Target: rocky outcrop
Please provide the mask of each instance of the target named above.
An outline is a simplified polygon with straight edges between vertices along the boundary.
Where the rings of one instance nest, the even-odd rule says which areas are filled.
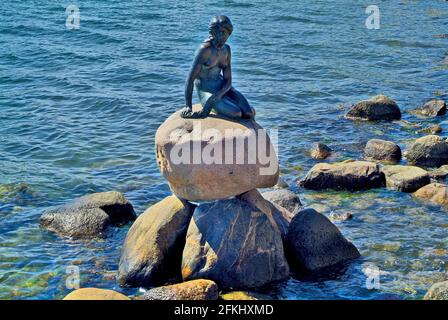
[[[442,132],[442,128],[441,126],[436,124],[416,131],[416,133],[421,134],[436,134]]]
[[[310,153],[311,158],[318,160],[322,160],[327,158],[331,155],[332,151],[332,149],[326,145],[322,143],[317,143],[311,148]]]
[[[267,191],[262,193],[263,198],[277,205],[286,209],[294,215],[302,208],[302,204],[298,195],[291,191],[286,189],[280,189],[276,190]]]
[[[311,168],[304,179],[299,183],[305,188],[317,190],[331,189],[340,190],[348,190],[352,191],[383,187],[385,183],[384,175],[381,173],[377,164],[372,162],[362,161],[343,161],[345,162],[333,163],[320,163]]]
[[[180,277],[181,260],[187,229],[194,210],[195,206],[172,195],[159,202],[152,206],[139,216],[129,230],[124,243],[119,264],[118,275],[118,281],[120,285],[133,287],[148,286],[156,284],[161,284],[173,277]]]
[[[182,259],[182,276],[184,280],[188,280],[205,278],[215,281],[221,289],[230,288],[246,288],[259,287],[272,282],[287,279],[289,274],[289,268],[284,256],[283,246],[280,232],[273,218],[265,213],[249,202],[238,198],[200,204],[195,210],[187,232],[187,237]]]
[[[63,300],[131,300],[130,298],[118,292],[111,290],[102,289],[94,288],[82,288],[73,291],[63,298]]]
[[[217,300],[219,295],[218,294],[218,287],[216,283],[210,280],[199,279],[176,284],[170,285],[154,288],[146,291],[143,297],[144,300]]]
[[[365,120],[372,121],[385,120],[389,121],[396,120],[400,120],[401,116],[400,110],[396,102],[386,96],[382,95],[379,95],[367,100],[359,102],[352,106],[348,112],[345,116],[346,118],[354,120]]]
[[[448,281],[443,281],[445,282],[440,282],[433,284],[429,290],[428,290],[423,299],[426,300],[448,300]]]
[[[221,295],[220,294],[220,299],[225,300],[273,300],[273,298],[267,295],[256,292],[246,291],[231,291],[233,292],[228,292]]]
[[[360,253],[352,243],[345,239],[336,226],[327,218],[313,209],[304,209],[294,216],[291,222],[288,233],[286,249],[288,260],[291,266],[300,271],[303,270],[314,272],[324,268],[335,266],[341,263],[360,257]]]
[[[448,186],[444,184],[436,183],[431,183],[419,189],[413,193],[413,196],[419,199],[427,201],[444,206],[448,206]]]
[[[388,165],[381,168],[381,172],[383,172],[385,176],[386,182],[386,187],[395,190],[403,192],[413,192],[426,185],[430,183],[430,178],[428,172],[418,167],[412,166],[392,165]]]
[[[448,164],[448,142],[441,137],[434,135],[427,135],[429,136],[422,137],[416,140],[409,148],[406,153],[406,157],[409,163],[419,166],[430,167],[438,167],[445,164]]]
[[[171,190],[181,198],[193,201],[203,201],[223,199],[243,193],[253,189],[273,187],[277,182],[279,174],[277,157],[273,146],[265,131],[253,120],[242,120],[238,122],[226,120],[213,115],[204,119],[183,119],[178,111],[171,116],[158,128],[155,141],[158,165],[163,175],[167,180]]]
[[[65,205],[44,211],[41,216],[39,222],[42,227],[61,236],[66,236],[76,238],[88,238],[102,235],[110,225],[120,225],[135,220],[136,216],[133,207],[121,193],[113,191],[105,192],[91,194],[78,198],[71,202]]]
[[[418,115],[428,117],[432,117],[441,116],[446,114],[446,105],[445,101],[433,99],[427,102],[423,105],[409,112],[416,115]]]
[[[372,139],[368,141],[364,150],[364,159],[371,161],[383,161],[388,162],[395,163],[400,161],[402,156],[400,147],[393,142],[384,140],[376,139]]]

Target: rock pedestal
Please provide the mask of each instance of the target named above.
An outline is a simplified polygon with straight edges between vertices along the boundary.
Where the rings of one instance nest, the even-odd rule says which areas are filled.
[[[277,157],[273,146],[265,130],[252,120],[243,120],[239,122],[223,119],[213,115],[201,120],[183,119],[179,111],[171,116],[158,128],[155,139],[157,162],[162,174],[166,179],[172,192],[181,198],[192,201],[204,201],[224,199],[258,188],[264,188],[273,187],[277,182],[279,173]]]

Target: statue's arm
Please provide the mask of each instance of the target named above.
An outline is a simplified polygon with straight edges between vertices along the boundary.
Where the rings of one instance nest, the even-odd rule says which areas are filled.
[[[192,66],[189,71],[185,87],[185,101],[186,107],[191,109],[192,107],[192,98],[194,83],[194,81],[199,74],[201,67],[205,60],[205,51],[206,51],[204,47],[201,47],[196,54]]]

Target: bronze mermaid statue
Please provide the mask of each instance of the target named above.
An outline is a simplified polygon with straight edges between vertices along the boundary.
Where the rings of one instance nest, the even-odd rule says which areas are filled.
[[[185,106],[181,113],[182,118],[202,119],[207,117],[213,109],[217,115],[233,119],[254,119],[255,115],[255,110],[249,104],[246,98],[232,86],[231,59],[231,51],[230,47],[226,42],[233,30],[232,24],[229,18],[221,15],[212,17],[209,26],[209,36],[201,45],[196,52],[193,64],[188,75],[185,87]],[[192,102],[193,86],[196,88],[202,108],[200,111],[192,111]]]

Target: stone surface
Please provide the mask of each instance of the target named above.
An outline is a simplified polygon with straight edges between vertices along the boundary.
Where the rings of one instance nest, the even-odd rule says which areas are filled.
[[[384,186],[385,182],[384,175],[381,173],[377,164],[372,162],[362,161],[343,161],[345,162],[333,163],[320,163],[312,167],[305,177],[300,183],[305,188],[317,190],[331,189],[340,190],[348,190],[352,191],[373,188],[378,188]]]
[[[73,291],[63,298],[63,300],[131,300],[130,298],[118,292],[112,290],[93,288],[82,288]]]
[[[279,176],[278,180],[275,186],[273,187],[276,189],[285,189],[289,187],[288,183],[280,176]]]
[[[302,208],[302,204],[298,195],[291,191],[286,189],[280,189],[276,190],[267,191],[262,193],[263,198],[270,202],[275,204],[286,209],[294,215]]]
[[[185,201],[179,200],[176,196],[172,195],[153,205],[137,218],[129,230],[122,249],[118,272],[118,281],[120,285],[133,287],[150,286],[156,284],[161,284],[172,277],[180,277],[181,260],[183,247],[185,243],[186,232],[195,206]]]
[[[436,134],[442,132],[442,128],[441,126],[436,124],[416,131],[416,133],[421,134]]]
[[[423,105],[411,111],[412,114],[414,114],[427,117],[432,117],[441,116],[446,114],[446,105],[445,101],[441,100],[437,100],[435,99],[427,102]]]
[[[65,205],[47,210],[42,213],[39,222],[42,227],[61,236],[66,236],[76,238],[87,238],[99,236],[111,225],[120,225],[135,220],[136,215],[132,206],[122,194],[114,191],[105,192],[90,194],[76,199]]]
[[[381,168],[381,170],[384,174],[386,179],[386,187],[392,189],[403,192],[413,192],[426,185],[430,183],[430,179],[429,175],[427,171],[418,167],[413,166],[393,165],[389,165]]]
[[[238,198],[224,200],[200,204],[195,210],[187,232],[187,238],[182,260],[182,275],[184,280],[205,278],[215,281],[221,289],[231,288],[236,289],[242,289],[262,286],[272,282],[287,279],[289,275],[289,268],[285,258],[281,235],[276,223],[271,216],[266,214],[249,202]]]
[[[348,212],[343,212],[345,213],[332,213],[329,215],[329,219],[333,221],[344,221],[352,219],[353,217],[352,213]]]
[[[234,291],[226,293],[220,295],[220,299],[225,300],[273,300],[273,298],[267,295],[258,293],[259,292],[243,291]]]
[[[294,214],[298,212],[296,211],[292,213],[284,207],[279,205],[273,201],[272,202],[265,198],[258,190],[254,189],[243,194],[237,197],[240,199],[248,202],[253,205],[264,213],[270,217],[272,216],[281,234],[282,239],[286,239],[286,237],[290,223]],[[297,201],[298,197],[297,198],[292,201]]]
[[[360,257],[360,253],[352,243],[345,239],[336,226],[326,217],[313,209],[304,209],[294,216],[291,222],[288,233],[286,250],[288,259],[290,265],[298,270],[316,271],[325,268],[335,266],[341,263]]]
[[[438,167],[445,164],[448,164],[448,144],[446,140],[441,137],[434,135],[429,135],[420,138],[415,141],[409,148],[406,153],[406,157],[409,163],[419,166],[430,167]]]
[[[346,118],[354,120],[366,120],[370,121],[385,120],[389,121],[394,120],[400,120],[401,116],[400,110],[396,102],[386,96],[382,95],[372,97],[371,99],[359,102],[352,106],[345,116]]]
[[[419,199],[428,201],[437,204],[444,206],[448,206],[448,186],[444,184],[436,183],[431,183],[419,189],[413,193],[413,196]]]
[[[144,300],[217,300],[219,295],[218,294],[218,287],[216,283],[210,280],[203,279],[199,279],[176,284],[170,285],[154,288],[146,291],[143,297]]]
[[[364,159],[371,161],[384,161],[393,163],[397,162],[401,160],[401,150],[399,146],[393,142],[384,140],[376,139],[372,139],[368,141],[364,150]]]
[[[310,156],[314,159],[320,160],[328,158],[331,154],[332,153],[332,149],[326,145],[322,143],[317,143],[311,148],[310,152]]]
[[[199,201],[223,199],[237,195],[253,189],[273,187],[277,182],[279,174],[277,157],[272,144],[265,131],[255,122],[251,120],[242,120],[238,122],[222,119],[213,115],[201,120],[185,119],[181,118],[179,111],[169,117],[157,130],[155,142],[156,146],[157,162],[162,174],[166,178],[173,193],[182,198],[193,201]]]
[[[426,300],[448,300],[448,281],[443,281],[445,282],[441,282],[433,284],[429,290],[428,290],[423,299]]]

